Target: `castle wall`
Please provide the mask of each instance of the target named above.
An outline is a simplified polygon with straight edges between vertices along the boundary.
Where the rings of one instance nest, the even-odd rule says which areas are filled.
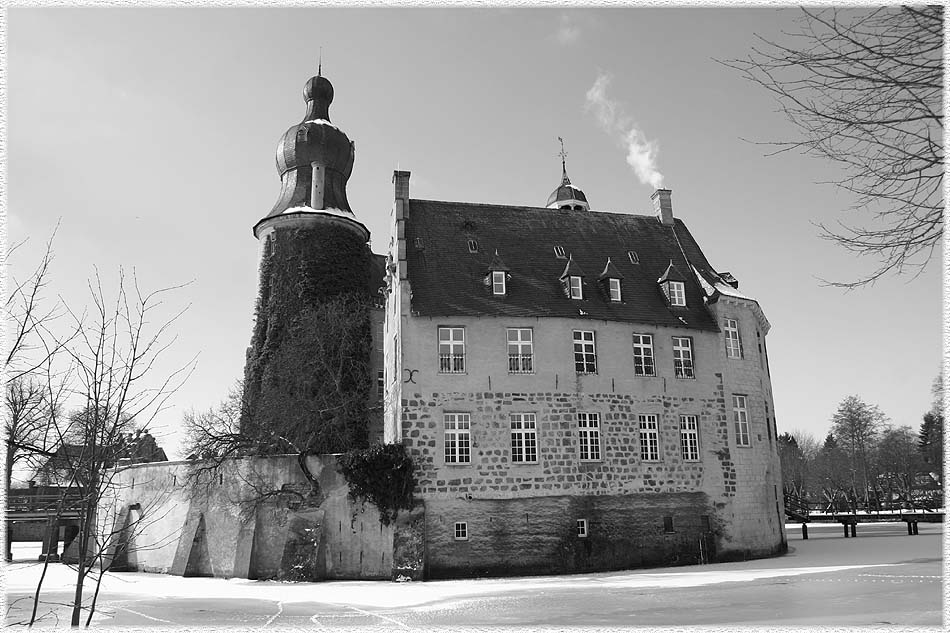
[[[104,531],[126,520],[130,507],[139,504],[128,540],[128,569],[173,574],[223,577],[276,578],[292,580],[391,578],[393,566],[393,527],[381,525],[375,506],[350,501],[346,482],[336,468],[336,458],[331,455],[308,457],[307,464],[319,483],[319,496],[309,503],[304,500],[310,488],[294,456],[230,459],[210,478],[201,479],[208,485],[192,486],[188,475],[202,462],[177,462],[138,465],[117,471],[112,491],[100,504],[100,530]]]

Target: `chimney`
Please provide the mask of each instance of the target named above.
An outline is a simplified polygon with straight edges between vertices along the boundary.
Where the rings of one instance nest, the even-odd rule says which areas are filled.
[[[674,221],[671,200],[671,189],[657,189],[651,196],[657,216],[661,223],[665,225],[673,225]]]
[[[409,187],[410,171],[394,171],[393,176],[394,189],[395,199],[408,202],[409,198]]]

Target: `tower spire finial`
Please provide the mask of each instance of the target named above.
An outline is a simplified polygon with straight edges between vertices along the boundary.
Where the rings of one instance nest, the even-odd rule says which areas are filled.
[[[562,159],[562,184],[570,184],[570,181],[566,173],[566,156],[568,155],[564,148],[563,137],[557,136],[561,146],[561,150],[559,153]]]
[[[319,47],[318,68],[318,77],[322,77],[322,47],[323,46]]]

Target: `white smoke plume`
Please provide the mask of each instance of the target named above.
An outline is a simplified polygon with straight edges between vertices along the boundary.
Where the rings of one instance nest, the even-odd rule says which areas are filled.
[[[626,160],[643,184],[648,184],[655,189],[663,187],[663,177],[657,168],[658,143],[647,139],[630,116],[625,113],[621,104],[607,96],[607,89],[612,77],[608,74],[601,72],[586,94],[585,110],[593,112],[599,124],[607,133],[615,138],[627,151]]]

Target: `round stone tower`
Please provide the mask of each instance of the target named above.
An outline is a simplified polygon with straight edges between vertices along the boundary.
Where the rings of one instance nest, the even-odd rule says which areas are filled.
[[[339,452],[366,445],[366,404],[370,390],[369,361],[371,338],[369,319],[371,258],[368,229],[354,217],[346,196],[346,185],[354,163],[354,146],[345,133],[330,122],[328,110],[334,95],[332,84],[319,74],[306,82],[303,94],[308,109],[302,122],[290,128],[278,142],[276,160],[282,187],[275,207],[252,228],[260,244],[260,278],[254,330],[246,360],[240,429],[265,453],[307,452],[312,453]]]

